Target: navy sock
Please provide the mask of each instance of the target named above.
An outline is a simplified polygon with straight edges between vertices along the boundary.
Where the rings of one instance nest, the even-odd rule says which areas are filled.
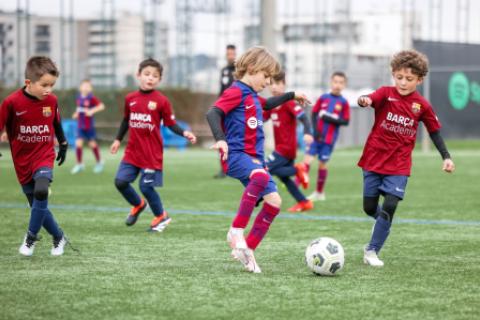
[[[155,216],[159,216],[164,213],[163,212],[164,210],[162,202],[159,195],[155,190],[153,187],[148,186],[140,185],[140,188],[142,193],[145,197],[146,198],[151,210]]]
[[[290,194],[294,197],[297,202],[306,201],[306,199],[302,192],[301,192],[297,186],[289,177],[284,177],[286,178],[281,178],[281,180],[285,185]]]
[[[46,215],[48,211],[48,200],[38,200],[34,198],[31,210],[31,214],[28,229],[31,234],[36,236],[40,230],[43,224]]]
[[[280,167],[273,170],[270,173],[277,176],[281,178],[286,177],[294,176],[295,175],[297,170],[295,167],[291,166],[283,166],[285,167]]]
[[[140,197],[133,187],[129,184],[124,188],[118,188],[118,189],[125,199],[133,206],[137,206],[141,203],[141,199]]]
[[[391,224],[392,223],[385,219],[381,216],[378,216],[376,220],[371,238],[371,240],[368,246],[368,250],[374,250],[378,253],[380,251],[384,244],[390,232]]]
[[[61,239],[63,235],[63,232],[59,227],[53,215],[50,210],[47,209],[43,223],[43,227],[47,230],[49,234],[53,236],[54,239]]]

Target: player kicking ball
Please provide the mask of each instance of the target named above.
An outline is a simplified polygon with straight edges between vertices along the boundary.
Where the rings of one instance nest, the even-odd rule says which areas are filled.
[[[132,208],[126,220],[126,226],[133,226],[148,204],[154,215],[149,231],[162,232],[172,220],[163,207],[161,199],[155,188],[163,186],[163,141],[160,132],[161,122],[174,133],[187,139],[193,144],[197,141],[194,134],[184,130],[176,123],[170,102],[164,95],[155,89],[162,77],[163,67],[159,62],[153,59],[146,59],[139,64],[137,76],[140,86],[139,90],[129,93],[125,99],[124,119],[121,123],[116,139],[111,146],[111,154],[117,154],[122,140],[126,133],[130,131],[129,137],[124,156],[121,162],[115,178],[115,186]],[[141,198],[131,184],[140,174],[139,185],[140,191],[146,199]]]
[[[268,231],[273,221],[280,211],[281,199],[274,182],[265,165],[264,154],[263,110],[275,107],[293,98],[302,104],[308,102],[305,96],[290,92],[280,97],[268,98],[262,110],[262,104],[257,93],[261,91],[270,83],[271,77],[280,71],[279,64],[271,54],[264,47],[252,47],[243,54],[235,64],[236,69],[235,74],[236,81],[227,89],[223,93],[207,113],[207,119],[216,142],[212,148],[220,150],[227,175],[240,181],[245,187],[237,214],[227,234],[227,240],[231,247],[233,257],[241,262],[247,271],[255,273],[262,272],[254,257],[254,252]],[[247,237],[244,237],[244,232],[257,201],[263,197],[264,203]]]
[[[358,104],[362,107],[372,107],[375,111],[375,121],[368,138],[358,165],[363,169],[363,206],[365,213],[376,220],[370,241],[364,248],[364,263],[376,267],[382,267],[385,263],[379,259],[378,255],[389,235],[394,215],[399,201],[403,200],[412,164],[411,156],[415,143],[419,121],[423,122],[435,146],[443,159],[443,171],[450,173],[455,170],[455,166],[440,134],[441,125],[430,103],[415,90],[422,82],[428,71],[428,60],[425,55],[414,50],[409,50],[396,53],[390,63],[395,86],[383,87],[368,95],[359,97]],[[384,198],[381,207],[379,203],[380,194]]]
[[[297,118],[304,126],[304,141],[306,145],[312,144],[313,140],[310,123],[302,107],[298,106],[293,100],[289,100],[278,107],[270,110],[265,110],[263,114],[264,121],[271,119],[273,123],[275,149],[273,153],[267,157],[267,166],[271,174],[278,177],[286,187],[288,191],[297,202],[294,206],[288,209],[289,212],[301,212],[313,209],[313,202],[308,200],[291,178],[292,176],[296,176],[304,188],[308,188],[308,174],[303,163],[294,164],[297,150],[297,138],[296,134],[297,124]],[[273,77],[273,81],[269,87],[271,93],[275,98],[285,94],[285,73],[282,71]]]
[[[56,96],[51,93],[60,72],[49,57],[35,56],[28,60],[25,71],[25,86],[8,96],[3,102],[0,108],[0,132],[6,129],[17,177],[28,200],[31,210],[28,230],[23,242],[19,249],[19,253],[25,256],[33,256],[36,242],[40,240],[39,233],[42,227],[52,236],[53,240],[51,255],[56,256],[63,255],[65,245],[69,242],[48,207],[49,186],[53,179],[53,168],[55,158],[60,166],[65,160],[68,145],[63,132]],[[56,158],[54,144],[55,135],[59,144],[59,151]]]

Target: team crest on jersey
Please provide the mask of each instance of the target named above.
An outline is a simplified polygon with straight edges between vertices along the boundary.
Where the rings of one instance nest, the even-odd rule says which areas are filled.
[[[413,102],[415,103],[412,103],[412,111],[415,113],[419,113],[421,109],[421,104],[417,103]]]
[[[155,110],[157,107],[157,102],[153,101],[149,101],[148,104],[148,109],[151,110]]]
[[[44,117],[50,117],[52,114],[52,108],[49,106],[47,106],[42,108],[42,113]]]
[[[252,162],[256,164],[261,164],[261,161],[257,159],[252,159]]]
[[[336,104],[335,106],[335,110],[338,111],[342,110],[342,105],[340,104]]]

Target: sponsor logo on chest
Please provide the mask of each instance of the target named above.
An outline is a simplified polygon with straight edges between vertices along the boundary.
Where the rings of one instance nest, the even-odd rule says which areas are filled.
[[[34,125],[30,126],[22,125],[20,127],[20,133],[25,134],[39,134],[50,133],[50,130],[48,125]]]
[[[252,116],[253,117],[248,118],[247,122],[247,126],[251,129],[253,130],[257,128],[259,126],[263,126],[263,121],[261,120],[259,120]]]
[[[388,111],[386,119],[389,121],[394,122],[398,124],[400,124],[406,127],[413,127],[415,123],[415,120],[405,116],[396,114]]]

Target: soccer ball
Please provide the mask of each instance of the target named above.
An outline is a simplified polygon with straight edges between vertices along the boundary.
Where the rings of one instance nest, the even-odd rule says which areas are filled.
[[[328,237],[321,237],[312,241],[308,246],[305,253],[305,261],[307,265],[315,274],[327,276],[332,276],[339,272],[344,267],[344,250],[340,243],[333,239]]]

